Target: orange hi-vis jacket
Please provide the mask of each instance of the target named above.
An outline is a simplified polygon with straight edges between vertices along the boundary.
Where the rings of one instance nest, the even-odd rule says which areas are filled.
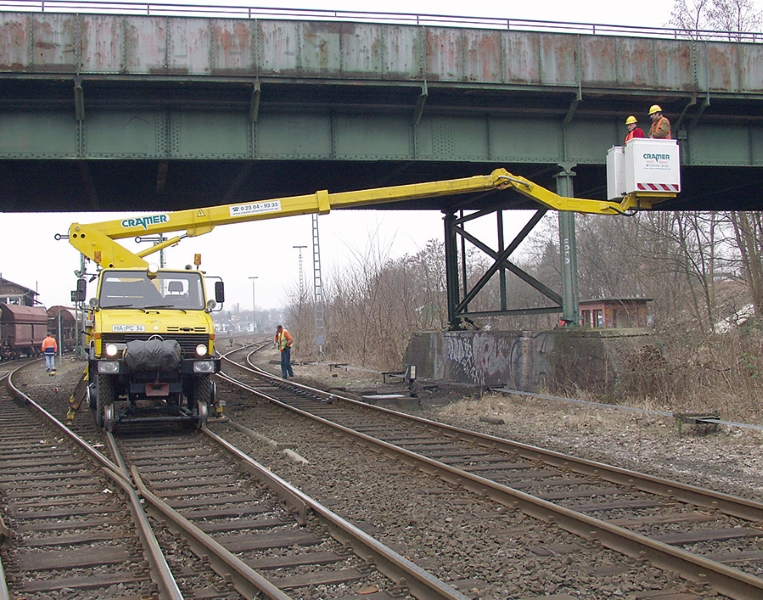
[[[277,348],[281,351],[291,347],[293,340],[293,338],[285,328],[279,333],[276,333],[275,339]]]
[[[48,336],[43,340],[41,348],[44,354],[55,354],[58,350],[56,340],[50,336]]]
[[[671,129],[669,120],[663,116],[653,122],[650,129],[649,138],[662,139],[671,139]]]

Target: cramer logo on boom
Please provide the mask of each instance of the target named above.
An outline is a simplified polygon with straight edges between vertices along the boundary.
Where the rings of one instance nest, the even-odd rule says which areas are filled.
[[[141,227],[146,231],[150,225],[165,223],[169,220],[167,215],[162,214],[160,215],[154,215],[142,217],[135,217],[122,220],[121,224],[123,228]]]
[[[649,169],[667,170],[671,168],[671,162],[672,158],[670,154],[664,153],[644,153],[642,156],[644,160],[644,168]]]

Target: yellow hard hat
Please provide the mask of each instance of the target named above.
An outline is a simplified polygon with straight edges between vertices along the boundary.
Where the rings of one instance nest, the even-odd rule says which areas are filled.
[[[662,110],[660,106],[655,104],[656,105],[652,105],[649,110],[649,115],[651,115],[658,112],[662,113]]]
[[[637,121],[636,117],[631,115],[632,116],[628,116],[625,122],[626,125],[632,124],[636,124],[638,122]]]

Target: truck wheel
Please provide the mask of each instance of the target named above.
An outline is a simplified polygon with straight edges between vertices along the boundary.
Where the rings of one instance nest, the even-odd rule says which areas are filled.
[[[198,404],[203,401],[208,404],[212,402],[212,398],[213,384],[209,375],[204,375],[195,378],[193,382],[193,394],[194,408],[198,408]]]
[[[88,405],[91,410],[97,410],[97,403],[96,399],[97,397],[97,393],[96,386],[92,383],[87,386],[87,393]]]
[[[100,400],[100,396],[96,393],[96,399],[95,416],[96,424],[99,429],[103,427],[103,408]]]
[[[104,408],[111,406],[113,415],[113,404],[116,397],[114,381],[113,377],[99,374],[97,377],[96,404],[96,422],[99,427],[104,427]]]

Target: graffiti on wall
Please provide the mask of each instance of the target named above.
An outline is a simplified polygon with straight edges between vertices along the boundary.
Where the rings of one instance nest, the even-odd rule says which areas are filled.
[[[461,370],[474,382],[480,384],[502,382],[506,382],[509,374],[509,357],[512,349],[506,339],[489,333],[479,333],[471,336],[446,336],[447,357],[448,361],[455,364]]]

